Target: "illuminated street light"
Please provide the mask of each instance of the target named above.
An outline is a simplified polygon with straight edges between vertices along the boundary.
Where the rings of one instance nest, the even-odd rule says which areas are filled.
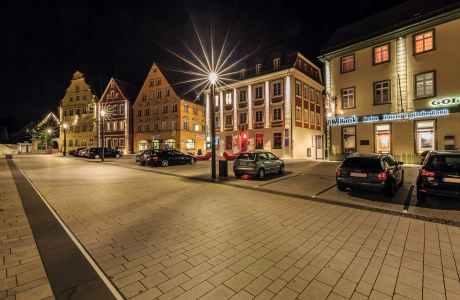
[[[104,119],[106,111],[103,108],[100,113],[102,117],[102,122],[101,120],[102,126],[101,134],[102,136],[102,152],[101,156],[102,160],[100,161],[104,162]]]
[[[49,129],[47,130],[48,134],[48,144],[47,142],[48,146],[48,150],[49,154],[51,154],[50,143],[50,139],[51,129]]]
[[[63,156],[66,156],[66,133],[67,123],[65,123],[63,124],[64,132],[64,151]]]
[[[211,157],[212,163],[212,179],[216,179],[216,137],[215,110],[215,88],[216,82],[218,78],[217,74],[215,72],[211,72],[209,75],[209,79],[211,83],[211,145],[212,159]]]

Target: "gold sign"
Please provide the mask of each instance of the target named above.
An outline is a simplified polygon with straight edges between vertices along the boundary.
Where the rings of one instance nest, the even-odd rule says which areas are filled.
[[[264,128],[264,124],[262,123],[258,124],[254,124],[254,129]]]
[[[283,122],[272,122],[271,125],[271,127],[282,127],[284,125]]]
[[[224,127],[224,131],[233,131],[233,127]]]

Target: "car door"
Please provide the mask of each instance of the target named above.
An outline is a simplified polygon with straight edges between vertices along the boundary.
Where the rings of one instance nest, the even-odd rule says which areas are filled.
[[[267,154],[269,159],[271,163],[271,171],[274,172],[278,171],[280,169],[281,161],[272,153],[268,152]]]
[[[172,165],[177,164],[177,159],[175,154],[174,151],[168,150],[169,151],[165,151],[162,156],[164,161],[165,158],[167,160],[169,165]]]
[[[268,157],[267,153],[261,153],[260,152],[259,157],[260,162],[264,168],[266,173],[268,173],[272,172],[272,168],[271,163]]]
[[[396,181],[396,184],[398,184],[401,182],[402,174],[402,167],[399,165],[397,163],[393,158],[389,157],[385,157],[384,159],[388,164],[390,170],[391,170]]]

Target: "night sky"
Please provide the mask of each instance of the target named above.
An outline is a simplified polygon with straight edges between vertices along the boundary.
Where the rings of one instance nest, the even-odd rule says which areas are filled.
[[[199,56],[203,56],[198,39],[192,24],[190,14],[195,20],[204,43],[209,47],[212,27],[215,49],[220,50],[228,31],[225,54],[236,46],[236,50],[229,61],[235,61],[259,47],[263,49],[280,43],[300,52],[322,69],[322,65],[316,58],[336,29],[407,1],[348,0],[337,6],[336,1],[317,1],[257,0],[235,1],[228,0],[202,1],[169,0],[165,1],[146,0],[90,1],[29,1],[20,1],[2,1],[3,18],[0,32],[2,41],[0,94],[1,98],[0,125],[5,125],[7,119],[14,118],[26,122],[39,120],[51,111],[57,113],[57,109],[74,72],[78,70],[87,75],[93,85],[104,88],[108,80],[113,77],[141,87],[153,62],[159,62],[168,67],[192,70],[194,69],[164,49],[161,45],[188,59],[194,59],[183,43]]]

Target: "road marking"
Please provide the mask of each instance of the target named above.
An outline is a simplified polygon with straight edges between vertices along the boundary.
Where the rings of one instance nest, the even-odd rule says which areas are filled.
[[[414,188],[414,184],[411,184],[411,187],[410,187],[408,195],[407,195],[403,210],[403,213],[408,213],[408,209],[409,207],[412,194]]]

